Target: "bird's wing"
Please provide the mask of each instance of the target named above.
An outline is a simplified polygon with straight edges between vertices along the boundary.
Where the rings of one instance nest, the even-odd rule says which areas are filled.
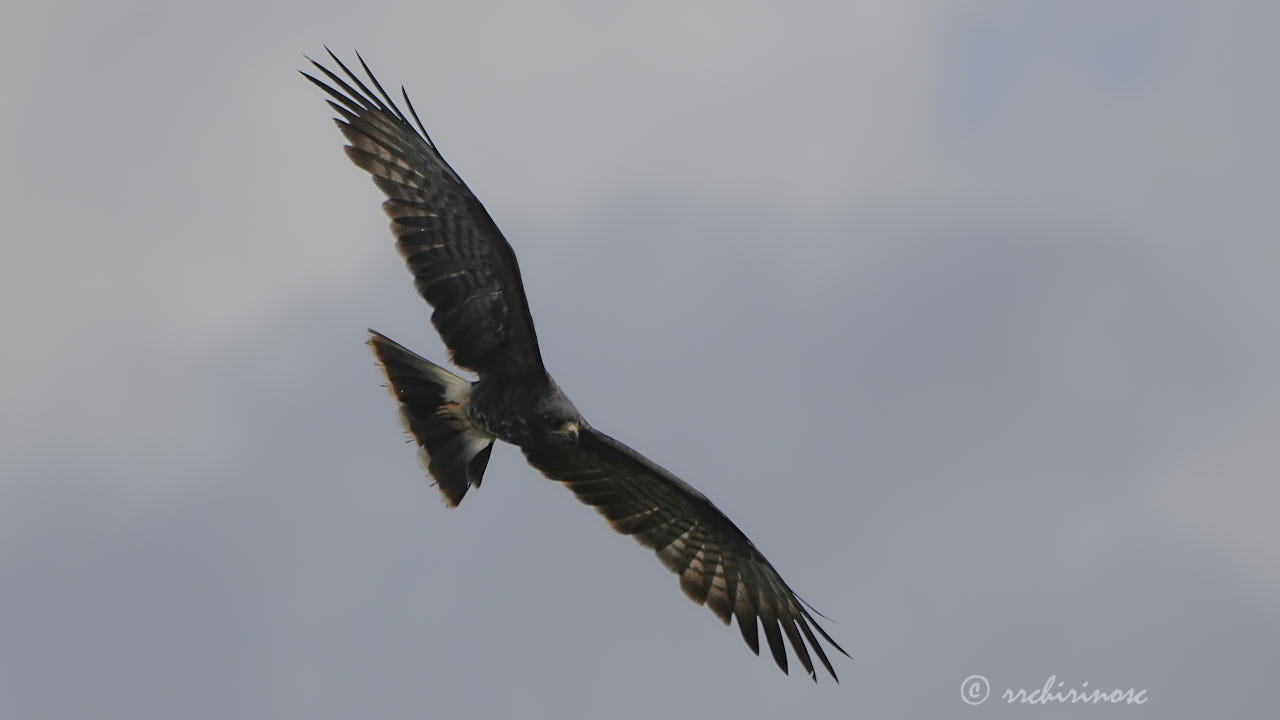
[[[402,87],[405,104],[417,124],[416,130],[360,58],[361,64],[376,94],[330,51],[346,79],[312,59],[312,63],[329,82],[301,73],[331,96],[329,103],[340,116],[334,119],[349,143],[345,151],[355,164],[368,172],[387,198],[382,206],[390,218],[398,249],[413,273],[418,291],[434,308],[432,321],[450,351],[454,363],[482,375],[495,374],[517,377],[535,373],[545,374],[514,251],[482,205],[445,160],[430,139]]]
[[[787,656],[782,635],[786,636],[804,669],[816,680],[811,650],[835,679],[836,675],[814,631],[841,653],[848,655],[821,627],[772,566],[739,528],[701,493],[625,445],[590,428],[583,428],[577,444],[524,448],[528,461],[551,479],[564,483],[582,502],[594,506],[618,532],[634,536],[639,543],[654,550],[663,564],[679,576],[681,587],[694,602],[707,605],[726,625],[735,616],[745,642],[759,655],[757,618],[762,626],[773,656],[781,670],[787,672]]]

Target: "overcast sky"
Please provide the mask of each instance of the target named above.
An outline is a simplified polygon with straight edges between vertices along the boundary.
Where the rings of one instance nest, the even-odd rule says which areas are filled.
[[[1280,288],[1278,11],[1261,2],[630,3],[618,10],[601,3],[45,3],[17,0],[0,23],[4,94],[0,198],[0,718],[914,717],[1261,717],[1275,711],[1280,650]],[[441,362],[446,356],[388,234],[376,187],[347,161],[321,93],[295,73],[327,43],[346,58],[358,47],[388,87],[406,84],[428,129],[516,247],[548,368],[588,419],[705,491],[752,538],[854,658],[834,660],[841,684],[784,675],[680,592],[674,575],[504,446],[495,451],[483,487],[450,511],[416,465],[362,338],[371,326]],[[1145,689],[1144,706],[1009,706],[1002,691],[1041,688],[1052,675],[1067,688]],[[976,710],[962,702],[961,683],[974,674],[988,678],[992,696]]]

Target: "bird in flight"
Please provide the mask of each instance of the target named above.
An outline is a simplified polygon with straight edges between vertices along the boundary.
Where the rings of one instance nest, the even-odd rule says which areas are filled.
[[[432,320],[455,364],[479,376],[473,383],[371,330],[368,342],[381,366],[407,432],[419,446],[419,459],[451,507],[458,505],[470,487],[479,487],[496,439],[518,446],[530,464],[598,510],[615,530],[654,550],[660,561],[678,576],[681,588],[693,602],[706,605],[726,625],[734,618],[747,645],[759,655],[758,627],[762,627],[773,658],[785,674],[788,664],[784,635],[804,670],[817,681],[812,655],[838,680],[818,636],[847,656],[744,533],[703,494],[631,448],[590,426],[544,368],[514,251],[484,207],[444,158],[428,135],[404,89],[400,88],[409,117],[398,107],[357,54],[372,89],[329,51],[344,77],[311,59],[322,78],[301,73],[328,94],[350,160],[368,173],[387,199],[382,205],[419,293],[434,308]]]

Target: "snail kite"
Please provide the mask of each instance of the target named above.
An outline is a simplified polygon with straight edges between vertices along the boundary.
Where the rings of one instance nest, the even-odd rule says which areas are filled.
[[[328,94],[350,159],[369,174],[388,199],[383,203],[400,253],[414,276],[417,290],[434,309],[432,320],[456,364],[479,375],[475,383],[460,377],[372,330],[368,342],[382,367],[406,429],[420,447],[419,456],[449,506],[457,506],[469,488],[480,485],[495,439],[518,445],[532,466],[568,487],[582,502],[595,507],[614,528],[653,550],[664,565],[679,576],[681,588],[694,602],[707,605],[726,625],[734,617],[747,644],[759,655],[758,620],[778,667],[787,671],[786,636],[800,664],[816,682],[813,654],[835,679],[835,672],[815,632],[846,656],[745,534],[700,492],[637,452],[590,426],[551,378],[543,364],[514,252],[484,207],[444,159],[428,135],[402,87],[405,105],[416,124],[416,129],[360,59],[371,88],[330,52],[345,78],[312,60],[324,80],[302,73]]]

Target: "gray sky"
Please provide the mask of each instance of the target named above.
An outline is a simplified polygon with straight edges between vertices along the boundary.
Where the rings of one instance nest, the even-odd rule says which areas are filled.
[[[8,151],[0,169],[0,362],[0,716],[10,718],[693,717],[1258,717],[1276,709],[1272,675],[1280,662],[1280,340],[1276,190],[1280,186],[1278,13],[1264,3],[844,3],[781,10],[781,4],[499,5],[480,3],[41,3],[19,0],[0,29]],[[753,539],[855,658],[837,662],[841,685],[784,676],[678,591],[676,578],[508,448],[496,451],[482,488],[448,511],[415,463],[362,340],[372,326],[440,361],[445,355],[394,249],[374,186],[345,159],[321,95],[294,72],[327,42],[347,58],[358,47],[386,85],[406,84],[430,131],[517,248],[547,364],[586,417],[708,493]],[[1143,707],[1007,706],[1002,690],[1041,687],[1052,674],[1069,687],[1146,689]],[[993,697],[972,711],[960,699],[962,680],[987,676]]]

